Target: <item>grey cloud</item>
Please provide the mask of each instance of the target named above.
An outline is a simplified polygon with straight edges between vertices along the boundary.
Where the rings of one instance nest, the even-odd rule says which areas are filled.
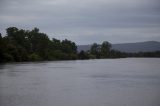
[[[80,44],[85,44],[93,42],[99,42],[105,40],[110,40],[110,42],[126,42],[126,40],[129,42],[142,40],[156,40],[160,41],[160,31],[157,30],[160,28],[160,5],[159,0],[111,0],[83,0],[85,1],[79,0],[28,0],[24,1],[20,0],[5,0],[1,1],[0,20],[2,20],[0,23],[0,29],[3,30],[7,27],[12,26],[16,26],[20,28],[26,28],[30,29],[34,27],[39,27],[41,31],[43,31],[51,37],[56,37],[62,39],[66,37]]]

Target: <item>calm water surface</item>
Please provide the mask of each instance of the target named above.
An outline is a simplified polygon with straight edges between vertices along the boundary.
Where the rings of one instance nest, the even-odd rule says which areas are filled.
[[[0,106],[160,106],[160,59],[156,58],[127,58],[125,59],[104,59],[100,60],[68,61],[41,62],[33,63],[14,63],[10,64],[0,65]]]

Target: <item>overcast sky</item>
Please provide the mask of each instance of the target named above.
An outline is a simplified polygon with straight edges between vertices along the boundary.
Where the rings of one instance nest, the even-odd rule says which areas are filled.
[[[0,32],[4,34],[6,28],[13,26],[20,28],[31,30],[35,27],[39,27],[40,31],[45,33],[51,38],[64,39],[66,38],[75,42],[78,44],[90,44],[94,42],[100,43],[103,41],[108,41],[113,43],[135,42],[153,40],[160,41],[160,0],[0,0]]]

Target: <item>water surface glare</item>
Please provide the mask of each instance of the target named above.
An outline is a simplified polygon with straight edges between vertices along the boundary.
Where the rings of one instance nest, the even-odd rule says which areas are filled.
[[[160,58],[126,58],[124,59],[110,59],[88,60],[66,61],[37,62],[25,63],[12,63],[8,64],[0,65],[0,106],[160,106]]]

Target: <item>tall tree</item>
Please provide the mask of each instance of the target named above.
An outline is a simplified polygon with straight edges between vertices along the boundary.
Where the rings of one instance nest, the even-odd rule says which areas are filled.
[[[75,43],[69,40],[66,39],[62,41],[62,51],[65,53],[71,53],[75,54],[77,51],[77,47]]]
[[[105,58],[110,57],[111,44],[109,42],[105,41],[104,41],[101,46],[101,53],[102,57],[104,57]]]
[[[91,45],[90,53],[94,56],[96,57],[94,58],[100,58],[100,45],[96,44],[98,43],[93,43],[92,47]]]

